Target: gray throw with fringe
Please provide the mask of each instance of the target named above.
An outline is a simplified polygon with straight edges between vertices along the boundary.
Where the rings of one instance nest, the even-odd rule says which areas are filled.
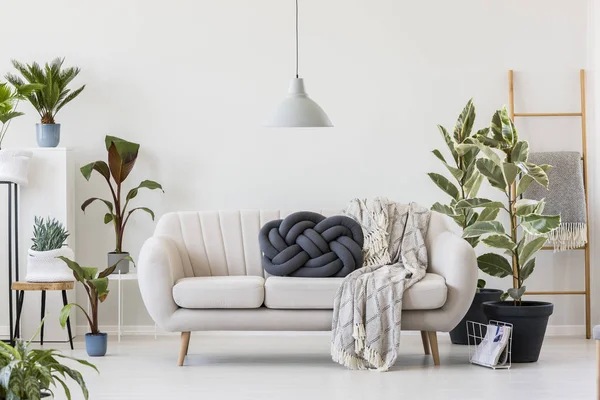
[[[581,247],[587,243],[587,231],[586,206],[583,179],[583,166],[580,152],[540,152],[538,153],[530,153],[528,161],[538,165],[547,164],[553,167],[548,171],[549,185],[548,190],[537,184],[531,184],[525,192],[524,197],[528,199],[537,200],[545,199],[546,204],[543,213],[545,215],[561,215],[561,225],[547,235],[549,243],[554,246],[555,251],[562,251]]]
[[[396,361],[400,338],[402,305],[403,295],[406,290],[425,276],[428,262],[425,240],[431,211],[414,203],[408,204],[395,203],[384,198],[375,198],[371,204],[359,199],[354,199],[345,211],[346,215],[358,221],[363,229],[364,239],[363,251],[364,257],[364,267],[357,270],[346,276],[336,294],[333,313],[331,354],[333,360],[350,369],[374,369],[386,372]]]

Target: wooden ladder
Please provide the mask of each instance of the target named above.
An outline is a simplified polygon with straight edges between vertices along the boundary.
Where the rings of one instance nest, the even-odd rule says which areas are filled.
[[[587,244],[574,250],[583,250],[585,253],[585,289],[573,291],[533,291],[524,293],[527,295],[585,295],[585,303],[586,338],[591,339],[591,311],[590,274],[590,246],[589,242],[590,236],[589,202],[587,156],[586,123],[586,103],[585,80],[585,70],[580,70],[580,112],[540,113],[516,113],[514,105],[514,75],[513,70],[509,70],[509,103],[511,119],[514,121],[515,117],[581,117],[582,151],[583,174],[586,211]],[[542,247],[542,250],[553,250],[553,247]],[[513,259],[513,270],[517,267]],[[514,189],[512,192],[514,197]]]

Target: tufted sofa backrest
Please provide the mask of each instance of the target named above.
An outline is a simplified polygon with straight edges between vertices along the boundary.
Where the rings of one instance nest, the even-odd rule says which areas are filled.
[[[243,275],[266,276],[261,264],[261,254],[258,241],[259,230],[268,221],[283,218],[297,210],[235,210],[226,211],[175,212],[163,215],[158,222],[155,232],[155,236],[166,236],[173,240],[177,247],[183,262],[186,277],[203,276],[214,276]],[[426,241],[428,245],[436,235],[448,229],[442,215],[433,212]],[[310,210],[327,216],[338,215],[342,211],[337,209],[324,209],[320,210]]]

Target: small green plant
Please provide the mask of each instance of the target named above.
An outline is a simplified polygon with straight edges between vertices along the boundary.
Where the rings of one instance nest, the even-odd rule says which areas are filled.
[[[12,59],[12,63],[15,69],[19,72],[21,76],[13,74],[7,74],[6,79],[18,90],[27,85],[25,81],[29,84],[37,84],[37,88],[25,96],[39,114],[41,119],[41,124],[54,124],[56,115],[63,107],[79,95],[84,90],[85,85],[73,91],[67,88],[68,84],[79,74],[80,69],[76,67],[62,68],[64,62],[64,58],[56,58],[50,64],[46,63],[43,69],[38,63],[24,64]]]
[[[34,90],[42,88],[44,85],[32,84],[27,85],[25,84],[20,86],[15,89],[11,88],[6,82],[0,82],[0,150],[4,138],[7,132],[11,122],[15,118],[24,115],[24,113],[16,111],[19,101],[24,99],[31,94]]]
[[[71,400],[71,392],[66,382],[69,377],[79,385],[86,400],[90,397],[82,373],[61,363],[59,359],[69,359],[98,371],[94,365],[86,361],[67,356],[53,349],[46,350],[30,348],[31,342],[38,335],[40,328],[28,343],[18,338],[14,347],[0,341],[0,400],[39,400],[44,395],[54,395],[52,389],[60,385],[63,389],[67,398]]]
[[[494,221],[500,211],[494,208],[484,209],[481,213],[472,208],[465,208],[466,201],[477,197],[482,182],[485,178],[476,167],[477,157],[480,151],[478,147],[470,147],[462,153],[457,151],[457,147],[464,143],[468,143],[476,136],[487,132],[487,127],[474,133],[473,128],[476,115],[473,99],[470,99],[458,117],[452,135],[442,125],[437,126],[446,144],[447,149],[452,158],[447,161],[443,154],[437,148],[432,152],[443,164],[448,170],[454,183],[444,176],[436,173],[427,173],[431,180],[451,198],[448,204],[435,203],[431,208],[432,210],[446,215],[452,218],[463,231],[475,223],[485,221]],[[465,238],[474,249],[481,241],[479,236]],[[479,279],[477,284],[478,288],[483,288],[486,284],[485,280]]]
[[[92,267],[81,267],[78,263],[63,256],[59,256],[73,272],[75,279],[83,285],[89,300],[91,316],[84,307],[76,303],[71,303],[64,306],[60,313],[59,320],[62,327],[65,328],[67,320],[73,306],[77,307],[83,312],[87,319],[89,324],[91,335],[97,335],[100,333],[99,329],[98,314],[99,304],[105,301],[109,293],[108,286],[109,282],[107,277],[115,270],[116,265],[107,268],[101,272],[96,268]]]
[[[64,245],[69,235],[68,231],[65,229],[64,225],[55,219],[51,219],[48,216],[45,221],[43,218],[37,216],[34,218],[33,239],[32,237],[33,244],[31,249],[35,251],[47,251],[59,249]]]
[[[155,216],[153,211],[146,207],[128,208],[129,202],[138,195],[139,190],[143,188],[153,190],[158,189],[164,192],[161,185],[155,181],[147,180],[142,181],[139,185],[128,192],[123,201],[122,194],[122,185],[132,170],[137,159],[140,145],[112,136],[106,136],[105,143],[108,154],[108,164],[103,161],[96,161],[81,167],[81,173],[88,182],[93,171],[98,172],[106,181],[110,190],[112,201],[95,197],[87,199],[81,206],[83,212],[93,201],[101,201],[107,206],[108,210],[104,217],[104,224],[112,223],[115,231],[115,253],[122,253],[122,248],[125,229],[131,215],[136,211],[141,210],[149,214],[154,221]]]
[[[547,189],[549,183],[547,173],[550,165],[537,165],[528,161],[529,146],[527,141],[520,140],[515,126],[505,107],[494,114],[489,129],[457,147],[458,152],[464,154],[476,148],[480,150],[484,157],[478,159],[475,164],[480,173],[486,177],[490,185],[504,193],[505,202],[477,198],[465,200],[461,206],[470,209],[483,209],[482,213],[497,210],[503,210],[507,213],[509,224],[507,229],[501,221],[478,221],[467,227],[462,234],[464,238],[480,238],[485,245],[501,250],[513,260],[513,266],[503,254],[487,253],[478,257],[479,268],[491,276],[502,277],[513,276],[513,287],[506,291],[504,298],[510,296],[518,306],[526,290],[525,281],[533,273],[535,266],[535,255],[543,246],[547,240],[545,236],[560,225],[560,215],[542,215],[545,204],[544,200],[538,201],[518,198],[532,184],[539,184]],[[524,233],[520,239],[518,234],[521,229]]]

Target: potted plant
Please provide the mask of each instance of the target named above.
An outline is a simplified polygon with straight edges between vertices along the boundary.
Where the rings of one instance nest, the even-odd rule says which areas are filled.
[[[85,85],[73,91],[67,88],[68,84],[79,74],[80,69],[76,67],[63,68],[64,58],[56,58],[50,64],[46,63],[43,69],[38,63],[24,64],[12,59],[13,67],[22,75],[7,74],[6,79],[18,90],[28,84],[39,85],[25,97],[40,115],[41,123],[36,124],[36,134],[37,142],[40,147],[57,147],[60,140],[60,131],[61,125],[55,122],[56,114],[67,104],[79,95],[84,90]]]
[[[443,126],[437,125],[451,156],[448,162],[439,150],[435,149],[433,153],[443,164],[448,170],[455,184],[441,174],[433,173],[428,174],[432,181],[451,198],[448,204],[435,203],[430,209],[449,216],[463,231],[476,222],[489,221],[495,220],[499,212],[499,208],[486,208],[481,213],[472,208],[466,207],[472,199],[476,199],[484,177],[476,167],[476,162],[480,149],[473,146],[461,154],[456,150],[459,145],[469,142],[473,137],[485,133],[487,128],[474,132],[473,127],[476,115],[475,106],[471,98],[458,117],[452,135]],[[500,300],[503,290],[485,288],[486,282],[479,278],[476,292],[472,303],[465,316],[450,333],[450,337],[453,344],[468,345],[468,338],[466,325],[467,321],[472,321],[487,324],[488,320],[483,311],[482,304],[486,301]],[[480,236],[465,238],[474,248],[480,243]]]
[[[23,85],[13,90],[7,83],[0,82],[0,180],[14,182],[20,185],[26,185],[28,182],[27,176],[31,152],[21,150],[3,149],[2,144],[9,127],[14,118],[25,115],[21,112],[16,111],[19,101],[23,99],[33,91],[42,85]]]
[[[111,195],[111,201],[94,197],[86,200],[81,207],[84,212],[89,205],[95,201],[101,201],[107,206],[108,210],[104,217],[104,224],[112,223],[115,231],[115,251],[108,253],[108,265],[118,265],[114,273],[128,273],[130,257],[128,252],[123,252],[123,241],[125,229],[132,214],[139,210],[147,212],[154,221],[155,216],[153,211],[146,207],[129,208],[130,201],[136,197],[140,189],[144,188],[152,190],[158,189],[162,191],[162,187],[159,183],[149,180],[144,180],[137,186],[129,190],[124,200],[122,186],[132,170],[137,159],[140,145],[112,136],[106,136],[105,143],[108,154],[108,164],[103,161],[93,162],[82,167],[80,172],[88,182],[93,171],[98,172],[107,182]]]
[[[57,257],[65,262],[67,266],[71,269],[76,280],[83,285],[89,300],[89,304],[91,315],[87,312],[85,308],[76,303],[71,303],[64,306],[60,313],[59,320],[62,327],[64,329],[73,306],[78,307],[84,314],[87,319],[90,328],[90,332],[85,335],[86,346],[86,350],[89,356],[105,356],[107,349],[107,334],[100,332],[99,327],[98,312],[100,303],[105,301],[109,293],[108,286],[109,282],[108,277],[114,270],[116,266],[111,266],[100,272],[97,268],[91,267],[82,267],[74,261],[62,256]]]
[[[94,365],[86,361],[63,355],[56,350],[31,349],[30,345],[37,334],[28,343],[18,338],[14,347],[0,341],[0,400],[36,400],[54,395],[51,387],[62,386],[67,399],[71,400],[71,393],[66,383],[68,377],[78,384],[82,391],[84,399],[88,400],[89,395],[85,382],[80,372],[61,363],[59,359],[70,359],[98,371]]]
[[[32,245],[28,251],[27,270],[26,281],[31,282],[62,282],[74,280],[72,271],[57,257],[62,256],[69,258],[74,258],[74,252],[65,244],[69,234],[63,224],[54,219],[46,218],[46,220],[40,217],[36,216],[34,222]]]
[[[548,177],[546,172],[551,166],[545,165],[539,166],[528,162],[529,146],[527,141],[520,140],[513,122],[505,108],[494,113],[489,131],[478,135],[468,143],[460,145],[457,150],[464,153],[475,147],[479,149],[484,156],[476,161],[477,168],[487,179],[491,186],[501,191],[506,197],[506,203],[483,201],[473,198],[466,206],[470,208],[501,209],[507,213],[509,223],[507,229],[500,221],[486,221],[476,222],[464,230],[463,238],[484,237],[481,241],[488,246],[501,250],[514,261],[512,266],[504,255],[493,253],[484,254],[478,257],[479,268],[492,276],[513,278],[513,287],[508,289],[503,299],[510,297],[511,301],[491,301],[483,304],[484,312],[488,318],[513,324],[512,355],[512,362],[534,362],[538,360],[548,320],[553,311],[553,303],[521,300],[526,291],[525,280],[533,273],[535,266],[535,254],[542,248],[546,241],[546,235],[559,226],[561,217],[542,215],[545,202],[517,198],[532,184],[538,184],[548,188]],[[519,240],[518,232],[521,228],[524,233]]]

